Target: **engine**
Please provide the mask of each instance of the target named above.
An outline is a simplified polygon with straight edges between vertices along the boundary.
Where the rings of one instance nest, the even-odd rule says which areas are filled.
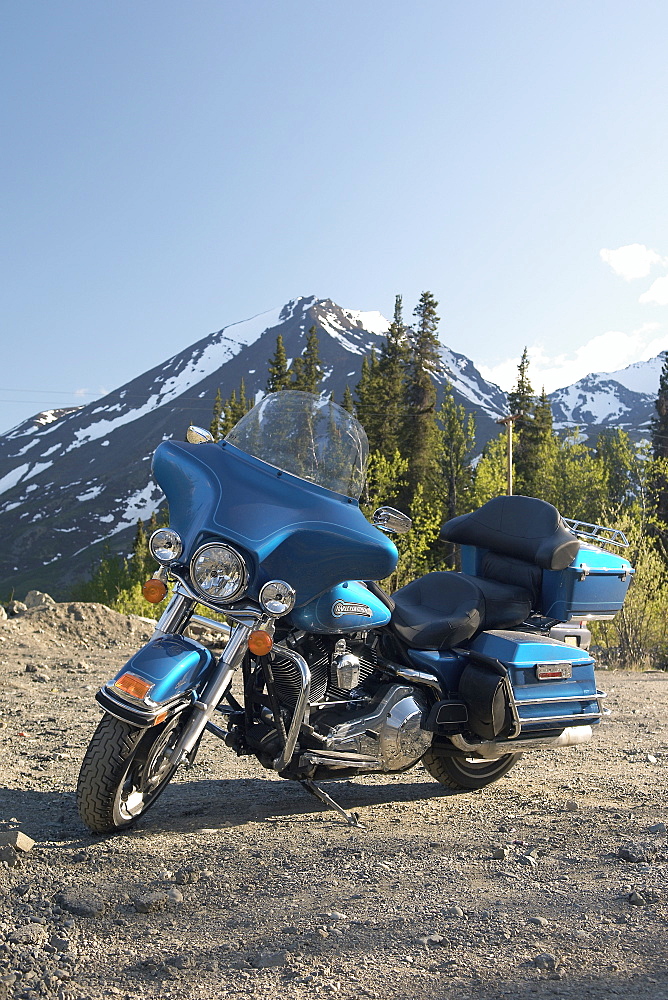
[[[415,764],[430,745],[432,736],[420,726],[429,709],[426,698],[412,687],[400,683],[388,682],[386,675],[379,671],[375,650],[362,640],[309,635],[300,643],[299,651],[307,660],[311,673],[310,723],[314,734],[314,756],[324,750],[329,768],[355,767],[367,771],[398,772]],[[291,711],[296,703],[301,687],[300,677],[294,664],[278,652],[271,662],[276,694],[281,704]],[[363,758],[355,766],[354,757]]]

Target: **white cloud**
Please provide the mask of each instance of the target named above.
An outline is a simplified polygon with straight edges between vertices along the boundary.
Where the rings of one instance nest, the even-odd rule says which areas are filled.
[[[668,305],[668,274],[655,280],[647,291],[639,297],[639,302],[644,304],[647,303],[654,303],[660,305]]]
[[[647,360],[668,349],[668,331],[658,323],[648,323],[631,332],[610,331],[594,337],[571,354],[548,354],[542,344],[534,344],[528,348],[530,362],[529,377],[534,390],[539,393],[544,386],[548,393],[573,383],[593,372],[616,371],[638,361]],[[485,378],[501,386],[504,391],[510,391],[516,383],[519,357],[505,360],[494,366],[477,366]]]
[[[668,265],[668,259],[662,257],[655,251],[642,244],[635,243],[623,246],[616,249],[601,249],[600,254],[602,260],[610,266],[614,273],[629,281],[648,276],[654,264]]]

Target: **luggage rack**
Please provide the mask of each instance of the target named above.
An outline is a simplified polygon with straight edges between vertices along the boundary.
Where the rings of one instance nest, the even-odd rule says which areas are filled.
[[[563,517],[563,520],[571,531],[578,536],[591,539],[602,543],[627,548],[630,544],[622,530]]]

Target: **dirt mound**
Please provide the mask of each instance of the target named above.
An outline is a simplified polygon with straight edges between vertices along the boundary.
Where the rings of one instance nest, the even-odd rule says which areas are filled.
[[[121,614],[100,603],[68,602],[33,608],[0,623],[0,638],[23,642],[32,647],[43,647],[46,653],[53,642],[57,645],[65,641],[86,647],[93,646],[110,647],[130,643],[140,645],[149,638],[155,627],[155,620],[134,615]]]

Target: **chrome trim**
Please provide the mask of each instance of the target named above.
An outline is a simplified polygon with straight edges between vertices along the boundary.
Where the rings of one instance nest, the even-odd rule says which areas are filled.
[[[311,681],[311,672],[305,660],[301,655],[285,646],[278,644],[273,647],[276,652],[290,660],[297,667],[301,674],[302,684],[302,689],[297,701],[289,728],[286,735],[286,741],[281,754],[272,762],[272,768],[279,772],[284,769],[291,760],[302,724],[308,721],[309,702]]]
[[[605,544],[610,544],[622,547],[629,547],[630,544],[623,532],[619,529],[610,528],[605,526],[564,517],[563,520],[571,531],[575,534],[584,537],[593,539]]]
[[[232,602],[243,594],[248,584],[248,569],[245,559],[237,549],[225,542],[214,541],[205,543],[196,550],[189,561],[189,574],[192,586],[196,593],[208,603],[225,605]],[[240,570],[240,580],[236,590],[220,599],[212,598],[210,594],[198,586],[194,570],[194,565],[197,559],[207,550],[213,548],[226,550],[234,555],[239,562]]]
[[[519,707],[516,701],[511,681],[507,673],[503,679],[505,689],[506,689],[507,698],[513,721],[513,728],[509,734],[507,739],[515,739],[519,737],[522,729],[522,721],[519,715],[518,708]]]
[[[434,675],[427,672],[411,668],[392,665],[384,668],[391,671],[393,675],[410,683],[417,684],[430,687],[438,693],[441,698],[444,697],[440,680]]]
[[[232,632],[231,628],[228,624],[217,621],[198,614],[193,614],[190,619],[189,624],[197,624],[210,629],[221,632],[229,638]]]
[[[563,722],[574,721],[574,718],[581,719],[600,719],[602,714],[600,710],[596,712],[586,712],[578,713],[575,717],[571,714],[565,715],[545,716],[526,718],[521,721],[526,725],[541,724],[548,722]]]
[[[518,708],[528,705],[533,705],[548,704],[582,702],[599,701],[607,697],[606,693],[598,690],[590,695],[584,694],[572,696],[554,697],[531,699],[522,699],[516,701]]]
[[[152,635],[151,640],[164,636],[180,632],[186,627],[196,600],[192,595],[179,584],[175,590],[171,599],[161,616]]]
[[[478,743],[472,743],[460,734],[454,734],[449,737],[451,743],[464,753],[485,759],[494,760],[508,754],[522,753],[526,750],[533,750],[556,749],[568,746],[578,745],[589,741],[592,737],[593,731],[590,725],[566,727],[558,736],[553,738],[539,737],[528,737],[508,743],[504,741],[482,741]]]

